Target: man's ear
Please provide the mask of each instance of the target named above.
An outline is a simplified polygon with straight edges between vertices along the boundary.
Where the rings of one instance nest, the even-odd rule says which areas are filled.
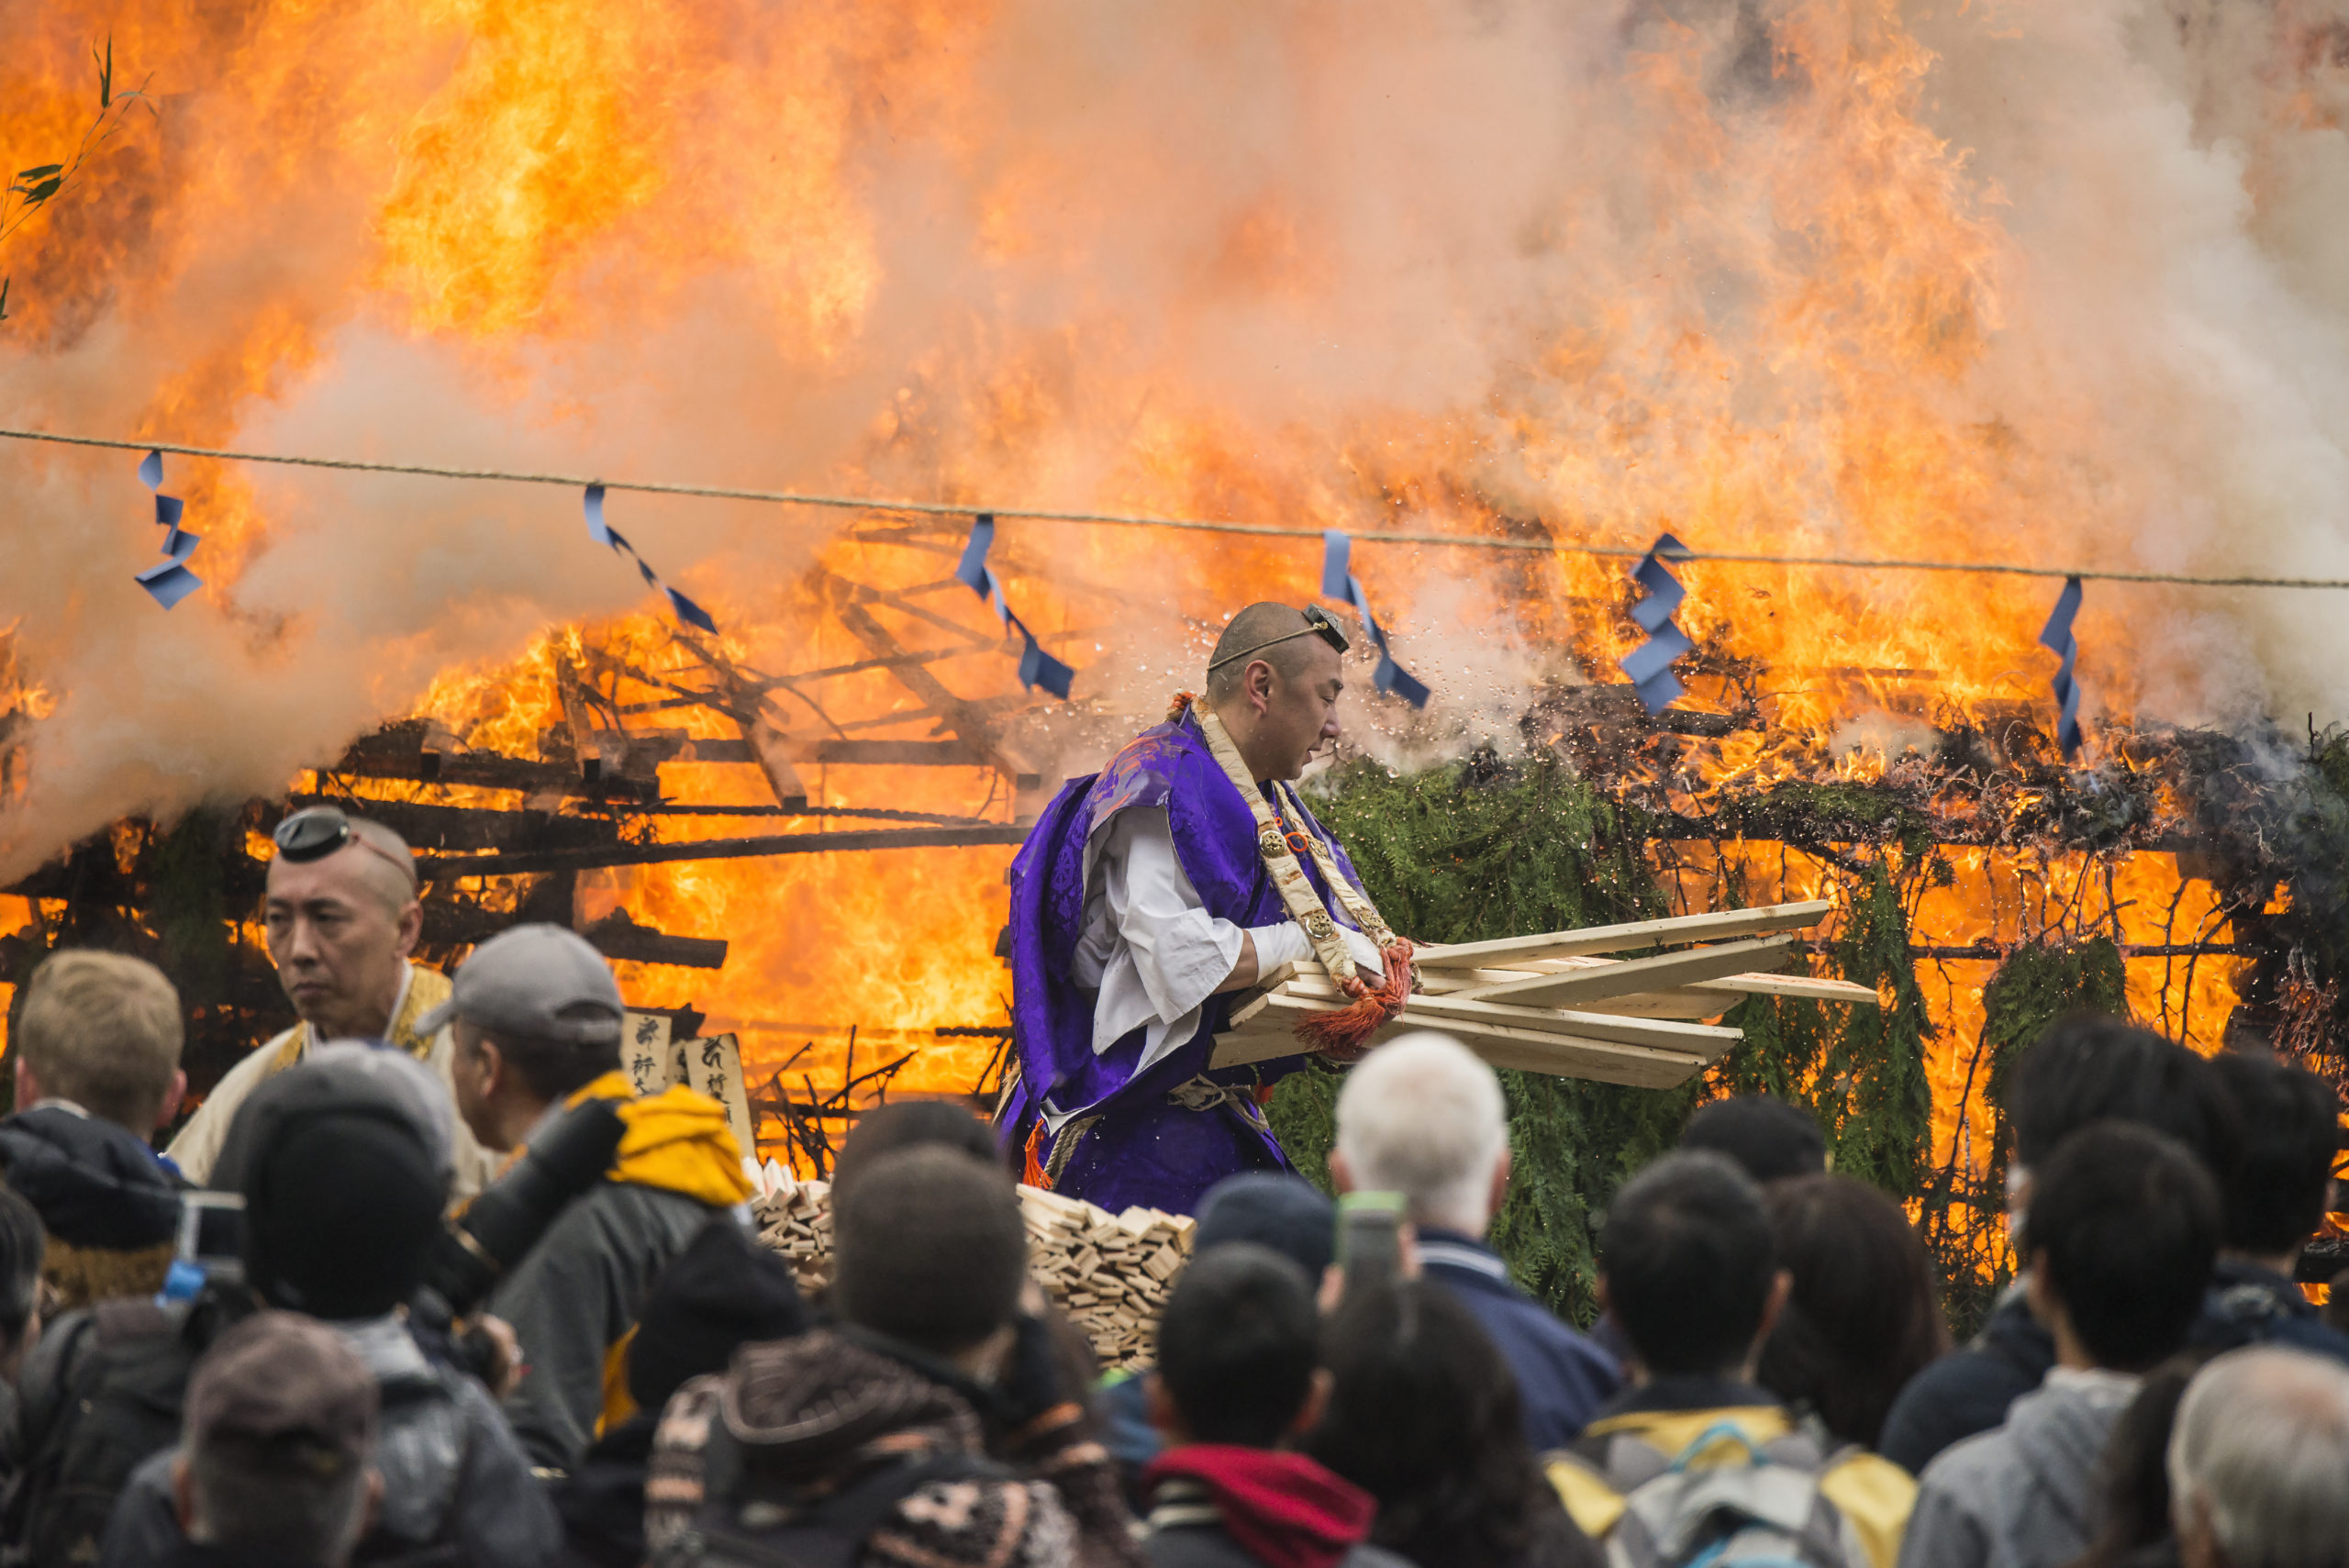
[[[20,1047],[11,1053],[13,1062],[14,1108],[20,1111],[37,1103],[42,1096],[39,1081]]]
[[[1326,1410],[1333,1385],[1333,1375],[1328,1368],[1316,1368],[1312,1373],[1305,1397],[1297,1414],[1288,1426],[1286,1436],[1289,1440],[1300,1440],[1319,1426]]]
[[[1488,1218],[1498,1214],[1505,1198],[1510,1175],[1513,1168],[1511,1152],[1505,1147],[1495,1165],[1487,1195],[1486,1212]]]
[[[406,906],[399,917],[395,949],[403,960],[411,957],[420,939],[423,917],[420,902],[411,900]]]
[[[1769,1337],[1790,1298],[1793,1281],[1790,1270],[1779,1269],[1774,1275],[1753,1342],[1757,1350]]]
[[[155,1118],[155,1129],[159,1131],[169,1125],[177,1115],[184,1098],[186,1081],[185,1070],[177,1070]]]
[[[1276,673],[1269,661],[1259,659],[1251,662],[1243,673],[1243,692],[1252,711],[1260,714],[1267,710],[1273,699],[1277,683]]]
[[[1334,1186],[1340,1194],[1351,1193],[1355,1189],[1355,1184],[1350,1167],[1343,1155],[1333,1148],[1327,1158],[1327,1165]]]

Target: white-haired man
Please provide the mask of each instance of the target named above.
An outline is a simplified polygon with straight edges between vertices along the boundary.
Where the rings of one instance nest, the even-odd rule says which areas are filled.
[[[273,834],[278,851],[268,868],[263,920],[272,960],[300,1022],[249,1054],[216,1084],[173,1141],[167,1153],[191,1183],[206,1184],[235,1113],[257,1084],[332,1040],[380,1040],[430,1066],[447,1084],[454,1049],[449,1029],[420,1029],[423,1018],[451,997],[449,979],[408,962],[421,933],[422,915],[412,852],[397,832],[327,806],[289,815]],[[495,1170],[494,1161],[460,1122],[457,1128],[451,1201],[470,1199]]]
[[[2183,1568],[2330,1568],[2343,1562],[2349,1539],[2349,1369],[2332,1359],[2277,1346],[2260,1346],[2220,1356],[2197,1373],[2180,1403],[2167,1454],[2174,1520]]]
[[[1338,1099],[1331,1174],[1341,1191],[1391,1191],[1404,1195],[1423,1273],[1451,1289],[1470,1307],[1509,1364],[1519,1382],[1529,1439],[1537,1451],[1565,1447],[1622,1382],[1614,1359],[1522,1292],[1483,1237],[1506,1191],[1510,1164],[1504,1098],[1494,1072],[1453,1039],[1426,1031],[1403,1037],[1372,1051],[1351,1073]]]

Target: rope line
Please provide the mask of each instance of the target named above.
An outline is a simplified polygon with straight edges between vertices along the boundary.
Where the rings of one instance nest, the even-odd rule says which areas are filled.
[[[983,514],[1033,521],[1183,530],[1319,540],[1324,528],[1134,514],[1034,508],[987,503],[940,503],[905,499],[609,479],[581,475],[461,468],[246,451],[0,428],[0,438],[31,442],[165,453],[217,460],[363,473],[579,488],[598,484],[606,491],[734,500],[835,509],[965,518]],[[2233,576],[1937,560],[1690,550],[1676,562],[1999,575],[2221,588],[2349,589],[2349,579]],[[1541,552],[1636,560],[1647,554],[1646,548],[1427,531],[1375,530],[1351,535],[1367,542]]]

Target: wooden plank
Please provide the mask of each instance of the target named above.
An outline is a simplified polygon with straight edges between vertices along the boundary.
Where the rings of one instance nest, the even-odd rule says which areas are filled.
[[[1693,988],[1701,991],[1787,996],[1849,1003],[1862,1006],[1881,1006],[1881,997],[1875,988],[1838,979],[1803,975],[1779,975],[1751,973],[1697,983]]]
[[[1461,997],[1524,1006],[1584,1006],[1612,996],[1675,988],[1699,981],[1777,967],[1793,956],[1790,934],[1743,940],[1553,974],[1542,974],[1454,994]]]
[[[1730,910],[1571,931],[1531,935],[1419,949],[1416,957],[1422,968],[1501,967],[1528,961],[1628,951],[1646,947],[1758,934],[1812,926],[1832,910],[1831,902],[1820,900],[1741,910]]]
[[[1658,1018],[1490,1003],[1456,996],[1415,995],[1407,1005],[1405,1016],[1438,1019],[1464,1019],[1686,1052],[1712,1061],[1742,1038],[1741,1030]],[[1299,980],[1286,985],[1278,995],[1331,1009],[1341,1005],[1341,995],[1332,984]],[[1725,1004],[1720,999],[1708,999],[1711,1011],[1720,1012]]]
[[[1703,1068],[1704,1061],[1696,1055],[1564,1034],[1550,1034],[1483,1020],[1419,1016],[1408,1006],[1402,1017],[1373,1037],[1374,1044],[1424,1028],[1453,1036],[1492,1065],[1641,1087],[1670,1087],[1684,1082]],[[1293,1023],[1297,1016],[1326,1007],[1271,995],[1264,998],[1264,1016],[1281,1016]],[[1219,1037],[1210,1067],[1241,1064],[1224,1056],[1225,1037]],[[1253,1049],[1252,1042],[1243,1040],[1237,1049]]]

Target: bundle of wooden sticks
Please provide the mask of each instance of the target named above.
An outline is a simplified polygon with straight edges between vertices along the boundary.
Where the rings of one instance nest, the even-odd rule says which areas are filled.
[[[1773,973],[1795,957],[1795,934],[1823,920],[1832,905],[1812,901],[1417,950],[1419,985],[1399,1018],[1374,1037],[1374,1043],[1419,1029],[1453,1034],[1493,1065],[1644,1087],[1672,1087],[1701,1071],[1741,1038],[1738,1030],[1696,1021],[1717,1017],[1747,995],[1786,995],[1876,1006],[1876,991],[1845,981]],[[1226,1068],[1297,1053],[1296,1023],[1308,1015],[1345,1006],[1347,999],[1321,964],[1307,961],[1266,974],[1231,1011],[1230,1029],[1218,1037],[1210,1065]]]

